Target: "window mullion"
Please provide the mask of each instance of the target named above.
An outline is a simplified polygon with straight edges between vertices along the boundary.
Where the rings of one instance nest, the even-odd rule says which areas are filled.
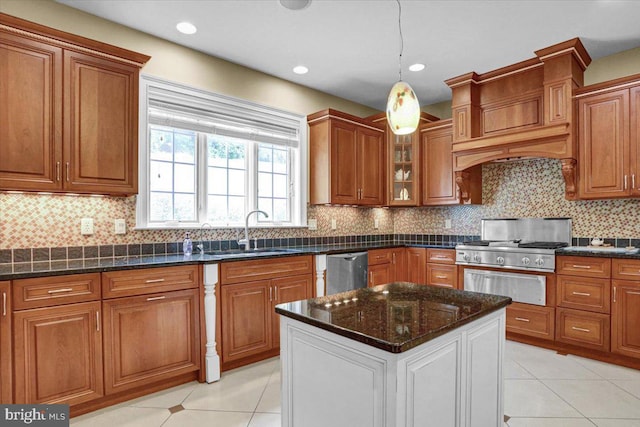
[[[258,167],[258,158],[257,154],[258,146],[257,142],[252,140],[247,140],[247,152],[246,177],[245,181],[247,185],[245,203],[245,215],[250,211],[258,209],[257,196],[257,191],[258,175],[257,171]],[[251,225],[255,225],[257,222],[254,217],[249,219]]]
[[[198,133],[197,144],[197,163],[196,171],[197,176],[196,185],[197,214],[196,219],[198,223],[202,224],[207,222],[208,202],[207,198],[208,192],[208,183],[207,176],[208,172],[207,151],[207,143],[206,134],[202,133]]]

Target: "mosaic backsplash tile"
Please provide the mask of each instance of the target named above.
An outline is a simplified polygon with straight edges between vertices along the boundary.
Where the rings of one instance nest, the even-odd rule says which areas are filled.
[[[480,218],[497,217],[569,217],[573,218],[573,237],[640,238],[640,199],[589,201],[568,201],[564,199],[564,184],[559,160],[550,159],[530,159],[508,163],[496,163],[483,165],[483,205],[424,208],[368,208],[309,206],[308,217],[317,219],[318,228],[315,232],[304,228],[265,229],[255,228],[250,230],[250,238],[276,239],[395,234],[479,235]],[[186,230],[135,230],[135,197],[127,198],[0,193],[0,249],[79,247],[96,247],[114,245],[141,244],[141,250],[148,244],[178,242],[182,240]],[[205,229],[200,236],[200,230],[190,230],[194,239],[233,241],[241,236],[240,229]],[[80,232],[80,218],[93,217],[95,234],[83,237]],[[127,235],[113,234],[113,220],[124,217],[127,227]],[[452,219],[452,229],[444,229],[446,219]],[[331,229],[331,219],[337,219],[337,230]],[[373,228],[376,217],[380,228]],[[35,256],[44,257],[44,252],[38,252]]]

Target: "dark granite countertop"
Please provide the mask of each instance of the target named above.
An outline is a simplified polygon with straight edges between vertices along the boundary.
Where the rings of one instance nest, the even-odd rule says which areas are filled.
[[[326,245],[307,247],[269,248],[246,252],[240,250],[211,252],[203,255],[195,254],[189,257],[178,254],[139,256],[131,256],[59,260],[26,262],[0,265],[0,281],[36,277],[97,272],[143,268],[162,267],[193,264],[206,264],[254,259],[258,259],[302,255],[334,254],[365,251],[373,249],[378,249],[400,247],[425,247],[449,249],[453,249],[453,246],[443,245],[421,245],[385,243],[366,243],[350,245]]]
[[[510,304],[512,298],[438,287],[399,282],[312,299],[277,305],[275,309],[277,313],[392,353],[400,353],[406,351]]]
[[[640,251],[628,251],[623,248],[612,248],[611,250],[603,249],[592,249],[588,247],[564,247],[555,251],[555,255],[572,256],[598,257],[609,258],[639,259],[640,259]]]

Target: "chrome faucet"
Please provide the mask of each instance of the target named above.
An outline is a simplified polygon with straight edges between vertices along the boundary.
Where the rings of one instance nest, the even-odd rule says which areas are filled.
[[[197,246],[198,249],[200,253],[200,255],[203,255],[205,251],[204,250],[203,230],[205,226],[209,226],[207,227],[211,228],[211,225],[208,223],[204,223],[201,225],[200,232],[200,242]]]
[[[269,218],[268,214],[265,212],[261,210],[254,210],[249,212],[246,216],[245,220],[244,239],[239,240],[238,243],[239,245],[243,245],[245,246],[245,250],[247,251],[251,250],[251,245],[249,240],[248,229],[248,223],[250,215],[254,213],[261,213],[267,218]]]

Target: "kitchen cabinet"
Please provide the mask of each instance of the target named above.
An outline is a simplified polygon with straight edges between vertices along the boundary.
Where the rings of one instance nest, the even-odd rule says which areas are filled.
[[[628,259],[613,259],[612,305],[611,328],[612,332],[611,341],[611,352],[635,358],[640,358],[640,317],[640,261]]]
[[[288,302],[311,298],[314,280],[311,256],[298,256],[285,258],[230,262],[222,264],[220,268],[220,309],[222,369],[226,370],[277,355],[279,350],[279,317],[275,312],[275,305]]]
[[[105,300],[103,304],[104,322],[104,334],[105,390],[107,395],[171,378],[177,375],[198,370],[200,365],[199,324],[199,293],[197,289],[186,290]]]
[[[638,150],[640,143],[639,133],[640,117],[640,75],[630,77],[584,88],[577,92],[579,158],[579,198],[586,199],[615,198],[640,196],[640,154]]]
[[[102,274],[103,289],[105,392],[111,394],[151,384],[200,370],[200,317],[197,265],[106,272]]]
[[[455,263],[456,254],[454,249],[441,249],[427,248],[427,265],[426,280],[428,285],[432,285],[453,288],[458,288],[458,272]]]
[[[515,302],[507,307],[506,314],[506,331],[519,334],[553,341],[555,333],[555,308],[553,307],[524,304]]]
[[[390,248],[388,249],[376,249],[368,251],[368,261],[369,279],[368,286],[370,287],[405,280],[406,272],[406,263],[405,248]]]
[[[0,92],[7,103],[7,126],[0,128],[0,190],[45,191],[124,195],[137,194],[138,78],[140,67],[148,60],[147,56],[66,33],[6,15],[0,14],[0,21],[9,27],[0,30],[0,53],[6,66],[0,67]]]
[[[589,312],[582,310],[575,310],[558,307],[556,310],[556,340],[565,343],[607,352],[610,350],[610,316],[607,314]]]
[[[329,109],[308,116],[310,153],[310,204],[384,205],[384,164],[385,156],[384,131],[363,119],[333,110]]]
[[[426,284],[426,273],[427,251],[425,248],[418,248],[408,247],[406,250],[406,281],[419,284]]]
[[[0,404],[9,404],[13,403],[13,386],[12,363],[12,333],[11,296],[11,289],[10,282],[6,281],[0,281],[0,303],[2,304],[0,314]]]
[[[103,371],[101,311],[99,296],[100,275],[88,274],[15,280],[13,297],[14,397],[14,403],[62,403],[73,405],[103,397]],[[88,283],[86,288],[98,289],[98,293],[89,291],[79,296],[78,283]],[[33,295],[41,295],[38,299]]]
[[[429,206],[461,204],[459,189],[455,181],[452,147],[453,141],[453,128],[451,120],[442,120],[437,122],[426,124],[420,130],[420,146],[422,181],[422,205]],[[482,176],[481,165],[469,168],[469,200],[465,203],[482,204]]]

